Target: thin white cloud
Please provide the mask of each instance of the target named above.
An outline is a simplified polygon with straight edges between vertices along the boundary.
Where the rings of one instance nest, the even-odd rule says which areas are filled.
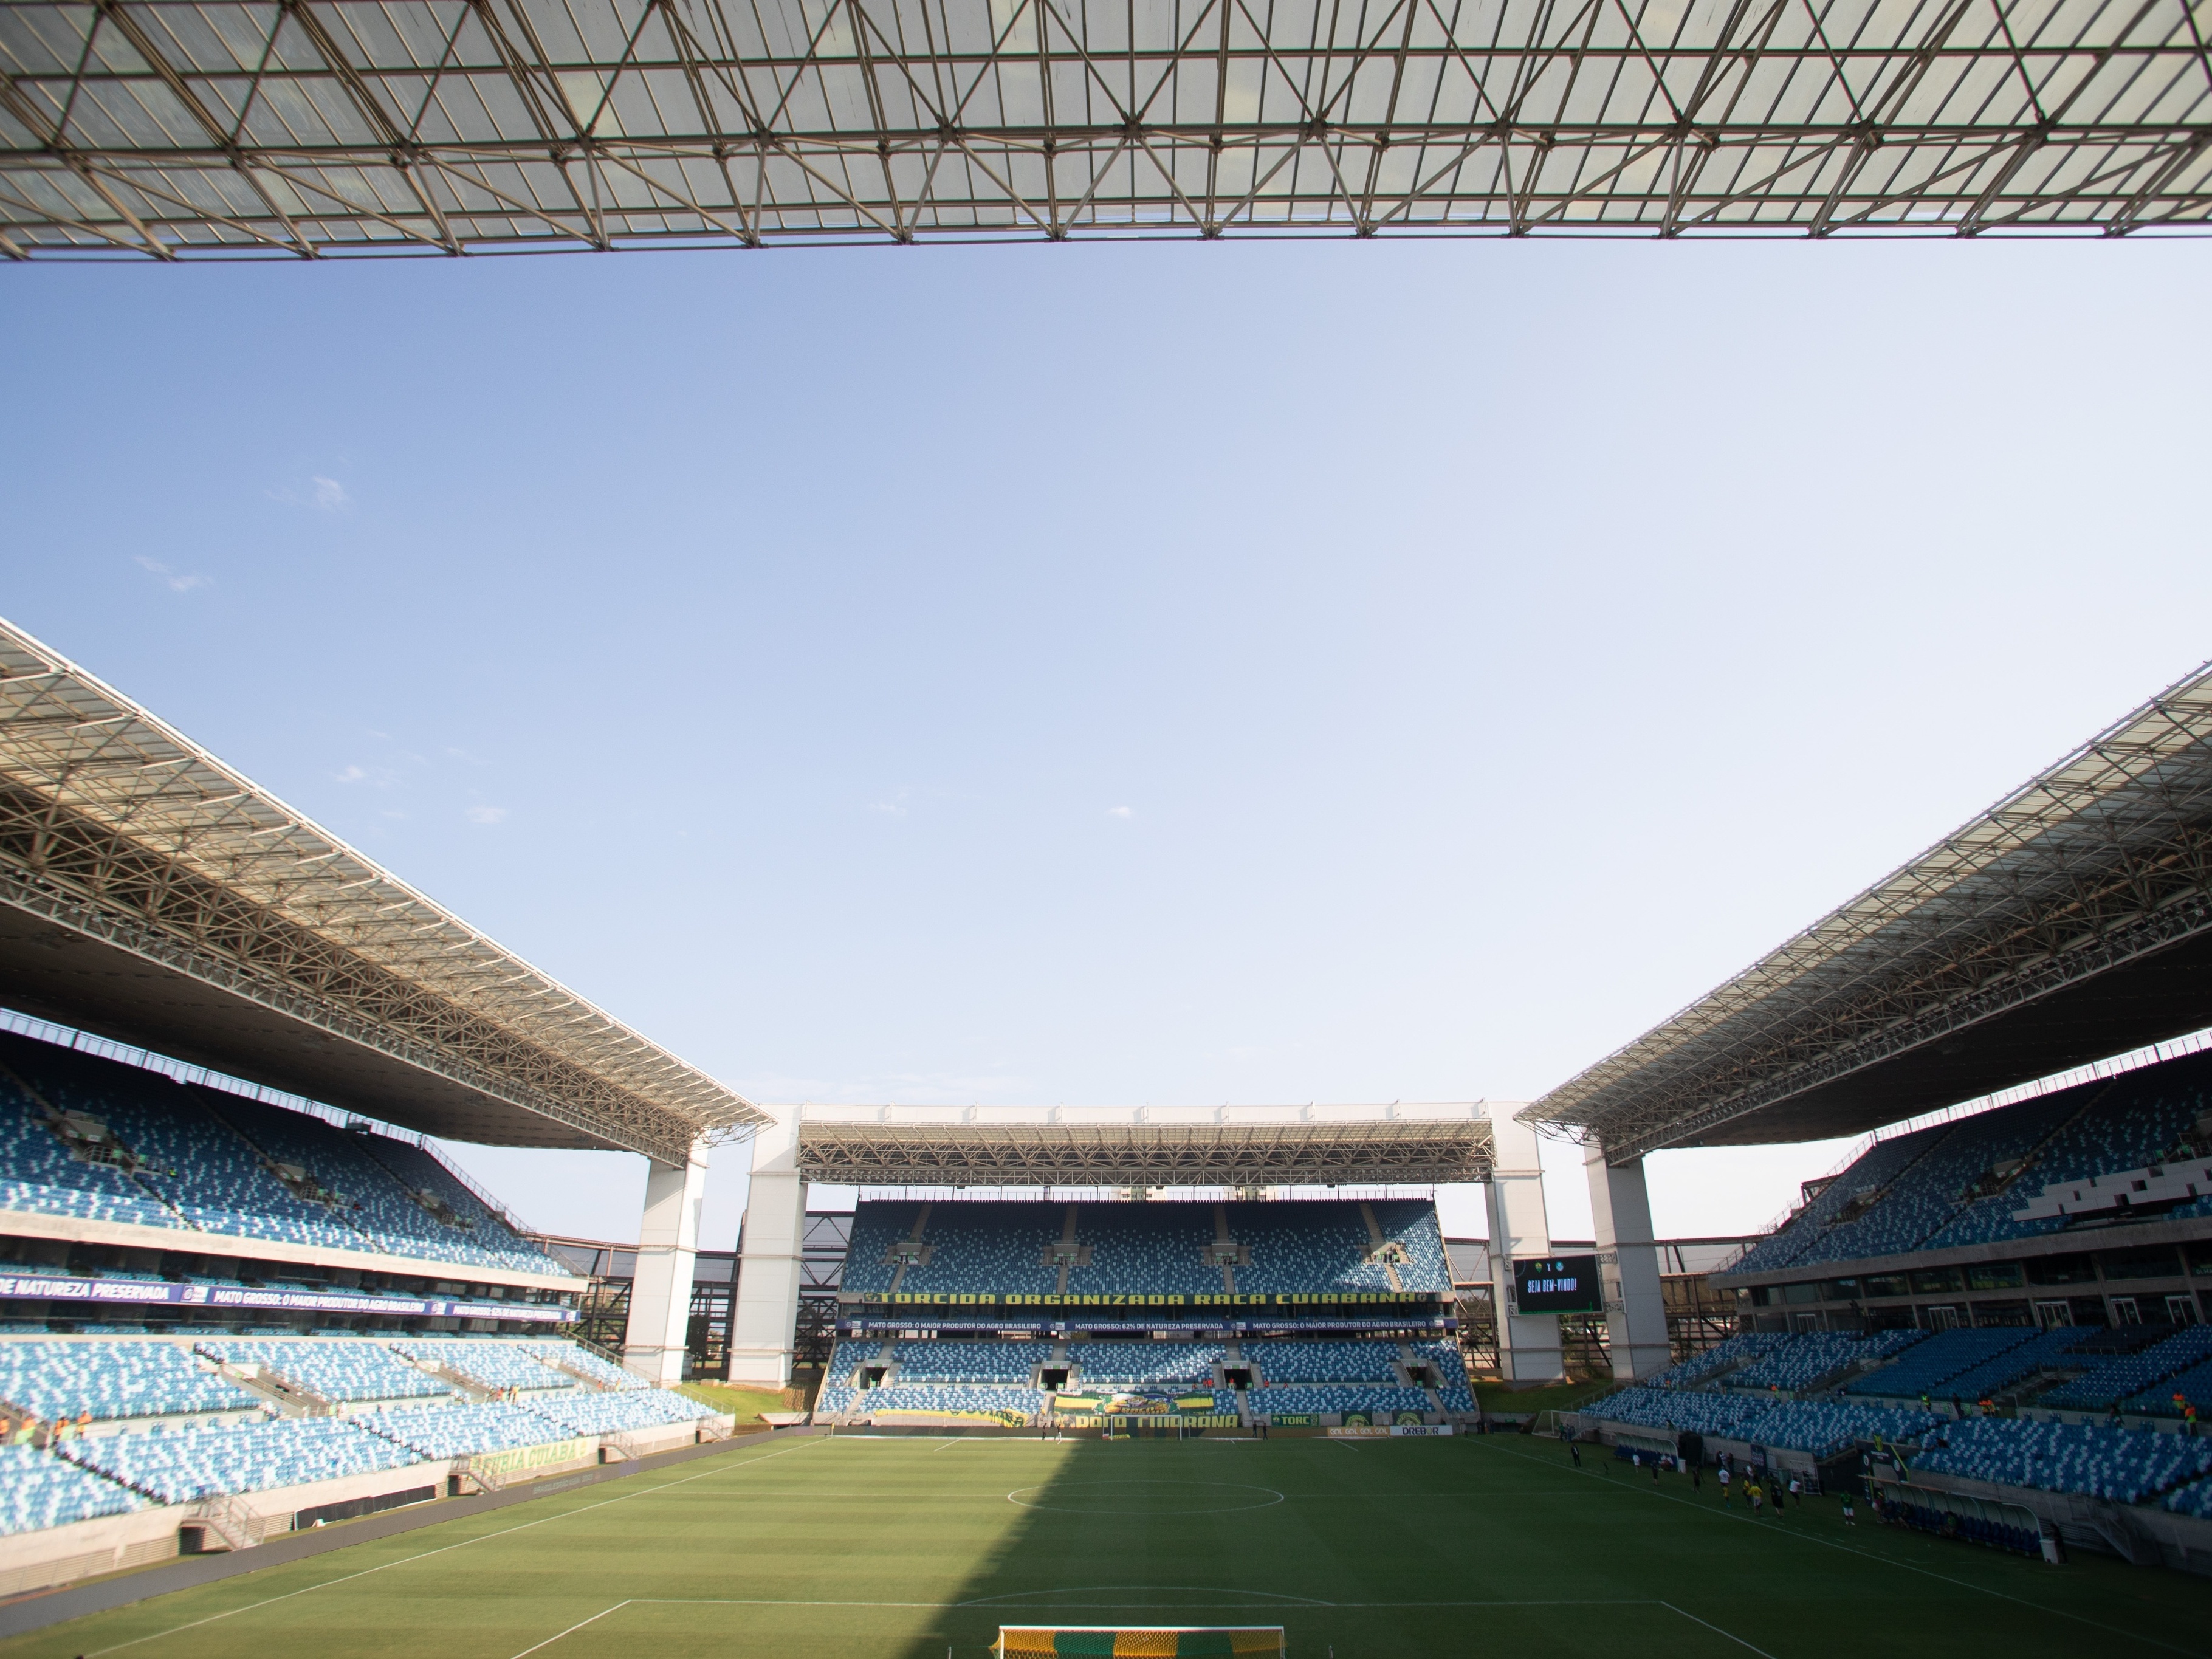
[[[349,764],[336,775],[335,780],[343,784],[365,781],[369,775],[365,769],[357,764]]]
[[[908,810],[904,805],[888,802],[875,802],[870,804],[867,810],[872,812],[894,817],[902,817],[908,815]]]
[[[204,574],[179,573],[168,565],[143,556],[137,556],[136,562],[158,579],[173,592],[184,592],[210,585],[211,579]]]
[[[1107,808],[1107,815],[1124,820],[1131,819],[1133,816],[1132,809],[1125,805]]]
[[[350,497],[342,484],[334,479],[319,475],[312,477],[312,505],[320,510],[330,512],[342,511],[350,505]]]
[[[490,805],[476,805],[466,809],[465,816],[471,823],[485,825],[497,824],[507,816],[507,808]]]

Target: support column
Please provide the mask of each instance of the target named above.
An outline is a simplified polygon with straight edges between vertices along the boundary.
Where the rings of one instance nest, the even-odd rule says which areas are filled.
[[[778,1389],[788,1385],[792,1375],[801,1277],[806,1182],[798,1166],[798,1108],[793,1107],[787,1117],[755,1130],[750,1185],[740,1236],[738,1272],[730,1342],[730,1381]]]
[[[1565,1375],[1557,1315],[1520,1316],[1513,1312],[1513,1259],[1545,1256],[1551,1251],[1539,1139],[1535,1131],[1512,1116],[1522,1103],[1488,1103],[1493,1133],[1493,1170],[1486,1189],[1490,1257],[1502,1379],[1511,1388],[1531,1388],[1561,1380]]]
[[[1586,1148],[1585,1160],[1610,1336],[1610,1357],[1616,1382],[1647,1379],[1672,1364],[1656,1242],[1642,1159],[1608,1164],[1600,1145],[1593,1139]]]
[[[706,1170],[704,1147],[695,1145],[686,1164],[675,1165],[648,1158],[647,1183],[626,1326],[623,1359],[628,1369],[663,1386],[682,1380]]]

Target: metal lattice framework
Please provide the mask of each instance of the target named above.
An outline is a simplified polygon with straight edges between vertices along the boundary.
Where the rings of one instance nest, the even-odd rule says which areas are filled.
[[[860,1186],[1181,1186],[1458,1182],[1490,1178],[1493,1130],[1479,1104],[1356,1107],[1073,1109],[804,1107],[799,1110],[799,1165],[811,1179]]]
[[[360,1047],[563,1127],[534,1143],[620,1146],[681,1164],[695,1139],[724,1137],[766,1120],[749,1102],[650,1042],[489,939],[37,641],[0,622],[0,905]]]
[[[2203,15],[2185,0],[130,0],[43,3],[0,5],[0,251],[12,256],[447,252],[509,248],[1152,234],[1958,234],[2203,229],[2212,204],[2212,67]]]
[[[2197,941],[2212,940],[2212,664],[2125,718],[1913,861],[1834,911],[1733,980],[1522,1111],[1523,1121],[1597,1139],[1614,1162],[1669,1145],[1804,1139],[1807,1125],[1767,1130],[1758,1115],[1858,1073],[1933,1048],[1954,1051],[2009,1014],[2027,1012]],[[2212,976],[2192,957],[2179,1000],[2160,1000],[2153,1015],[2176,1028],[2131,1033],[2114,1027],[2100,1052],[2117,1052],[2203,1024],[2212,1006]]]

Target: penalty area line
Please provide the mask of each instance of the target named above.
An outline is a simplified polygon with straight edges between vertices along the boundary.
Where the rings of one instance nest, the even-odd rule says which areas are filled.
[[[527,1656],[534,1654],[573,1633],[631,1604],[628,1600],[613,1605],[521,1651],[514,1659],[527,1659]]]
[[[1773,1659],[1773,1656],[1742,1638],[1669,1602],[1661,1601],[1658,1605],[1711,1631],[1759,1656],[1761,1659]]]

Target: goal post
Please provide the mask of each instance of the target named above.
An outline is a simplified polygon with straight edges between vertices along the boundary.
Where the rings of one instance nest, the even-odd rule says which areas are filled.
[[[1053,1656],[1095,1656],[1101,1659],[1278,1659],[1286,1652],[1282,1626],[1200,1626],[1179,1627],[1001,1626],[994,1651],[998,1659],[1052,1659]]]

